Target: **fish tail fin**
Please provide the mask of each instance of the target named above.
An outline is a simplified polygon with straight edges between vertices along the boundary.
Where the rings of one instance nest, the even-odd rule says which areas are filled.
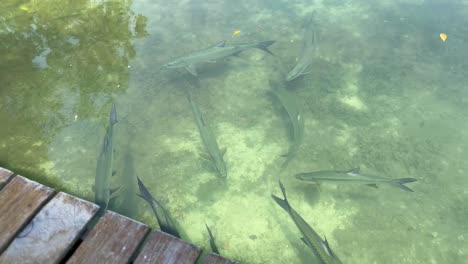
[[[278,205],[286,211],[290,210],[289,209],[287,201],[284,199],[282,199],[272,194],[271,197],[272,195],[272,197]]]
[[[213,237],[212,234],[212,233],[208,225],[205,223],[206,228],[209,234],[210,238]]]
[[[415,192],[413,190],[403,184],[414,182],[418,180],[417,179],[411,178],[399,178],[401,179],[396,179],[391,182],[392,185],[401,189],[405,191],[411,192]]]
[[[282,199],[274,195],[272,195],[272,197],[278,205],[282,207],[282,208],[288,212],[290,211],[291,207],[288,200],[287,199],[286,192],[284,186],[280,180],[278,181],[279,185],[283,195],[284,199]]]
[[[286,191],[284,186],[281,181],[282,180],[278,180],[279,184],[281,190],[285,201],[288,203],[287,197],[286,195]]]
[[[276,42],[274,41],[265,41],[263,42],[257,43],[256,48],[260,49],[272,55],[275,55],[267,48],[274,43]]]
[[[118,122],[117,118],[117,114],[115,105],[113,102],[112,105],[110,115],[110,120],[109,120],[111,125],[113,125],[117,123]]]
[[[152,203],[152,201],[150,200],[148,200],[148,198],[141,194],[136,194],[137,196],[141,198],[151,206],[153,206]]]
[[[138,185],[140,193],[138,194],[136,194],[151,205],[153,204],[153,200],[154,200],[149,192],[146,187],[138,176],[137,177]]]

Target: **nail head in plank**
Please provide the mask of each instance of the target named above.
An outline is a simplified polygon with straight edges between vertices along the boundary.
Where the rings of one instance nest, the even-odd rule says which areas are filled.
[[[4,187],[0,193],[0,254],[7,247],[10,242],[20,230],[36,213],[54,192],[51,188],[42,185],[36,182],[27,179],[21,176],[16,176]]]
[[[203,263],[206,264],[237,264],[239,263],[225,258],[219,255],[214,253],[209,253],[205,258]]]
[[[139,254],[133,264],[159,263],[162,264],[194,264],[198,258],[201,252],[201,249],[182,240],[171,235],[155,230],[153,232],[145,243],[142,250]]]
[[[5,263],[20,263],[24,264],[33,263],[57,263],[65,256],[68,251],[77,240],[87,224],[97,212],[99,207],[91,203],[61,192],[46,204],[14,240],[0,257],[0,264]]]
[[[4,168],[0,167],[0,189],[2,189],[2,188],[14,173]]]
[[[128,263],[130,259],[142,241],[149,229],[146,225],[145,225],[113,212],[107,211],[105,215],[100,219],[68,261],[67,263],[91,263],[108,264]]]

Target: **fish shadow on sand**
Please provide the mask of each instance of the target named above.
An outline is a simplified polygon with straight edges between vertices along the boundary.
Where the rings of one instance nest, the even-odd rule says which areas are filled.
[[[210,205],[220,200],[221,197],[226,194],[228,189],[228,185],[226,181],[223,179],[217,178],[213,178],[208,181],[203,183],[199,185],[197,191],[196,189],[197,196],[200,202],[201,202],[205,205]]]
[[[302,200],[306,202],[311,206],[319,202],[321,193],[323,192],[322,187],[314,184],[301,184],[294,186],[295,193],[296,192],[302,194]]]

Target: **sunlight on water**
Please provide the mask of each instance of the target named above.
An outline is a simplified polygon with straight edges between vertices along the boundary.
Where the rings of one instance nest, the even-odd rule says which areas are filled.
[[[330,247],[343,263],[466,263],[468,252],[467,200],[468,144],[467,36],[468,6],[467,1],[352,1],[346,0],[242,1],[123,1],[33,1],[3,0],[0,6],[0,165],[47,185],[93,201],[97,161],[101,151],[112,102],[116,105],[118,123],[114,127],[112,188],[121,187],[109,207],[158,229],[158,224],[148,204],[138,197],[137,175],[142,179],[154,198],[164,206],[176,222],[183,239],[209,249],[209,239],[205,224],[210,226],[221,254],[244,263],[310,263],[315,254],[300,240],[302,236],[289,215],[271,197],[271,193],[281,198],[278,178],[284,183],[291,206],[322,238],[326,237]],[[325,182],[318,186],[297,180],[293,175],[304,172],[327,171],[330,177],[350,177],[344,172],[360,167],[360,173],[389,179],[416,178],[417,182],[405,184],[415,192],[406,192],[382,181],[374,188],[359,184]],[[219,178],[210,163],[201,157],[211,145],[203,141],[187,97],[189,90],[203,115],[203,120],[215,137],[227,169],[227,179]],[[278,100],[272,94],[271,80],[279,83],[296,101]],[[298,121],[304,121],[303,138],[288,162],[284,162],[298,129],[302,129]],[[211,54],[217,44],[228,55]],[[289,103],[301,112],[285,114]],[[293,80],[286,82],[286,76],[294,76]],[[234,46],[243,50],[229,51]]]

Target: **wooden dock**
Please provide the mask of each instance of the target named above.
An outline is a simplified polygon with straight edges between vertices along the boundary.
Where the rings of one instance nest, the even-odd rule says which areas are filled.
[[[108,211],[100,218],[95,226],[84,236],[87,224],[96,217],[99,207],[94,204],[62,192],[57,192],[51,188],[27,179],[8,170],[0,167],[0,264],[19,263],[25,264],[32,263],[121,263],[191,264],[196,263],[201,253],[201,248],[170,235],[157,230],[151,231],[149,227],[139,222],[113,212]],[[208,264],[232,264],[237,263],[210,252],[201,263]]]

